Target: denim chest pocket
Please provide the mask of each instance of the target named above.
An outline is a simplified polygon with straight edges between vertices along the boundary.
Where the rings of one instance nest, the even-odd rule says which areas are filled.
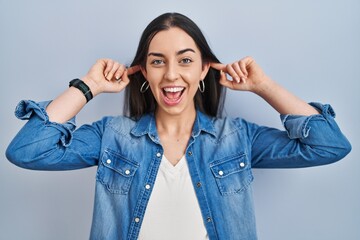
[[[139,166],[139,164],[131,160],[127,159],[123,157],[119,154],[110,150],[105,150],[102,157],[98,167],[96,179],[106,187],[108,191],[114,194],[128,194],[130,187],[136,172]]]
[[[239,155],[231,156],[217,160],[211,163],[210,166],[212,173],[215,178],[217,185],[221,194],[224,195],[240,193],[247,189],[253,180],[250,163],[247,159],[246,154],[241,154]]]

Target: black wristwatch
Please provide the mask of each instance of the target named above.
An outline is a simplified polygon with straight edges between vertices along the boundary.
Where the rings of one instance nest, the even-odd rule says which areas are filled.
[[[69,87],[74,87],[78,89],[83,93],[85,97],[87,102],[89,102],[93,97],[93,95],[89,87],[80,79],[74,79],[69,82]]]

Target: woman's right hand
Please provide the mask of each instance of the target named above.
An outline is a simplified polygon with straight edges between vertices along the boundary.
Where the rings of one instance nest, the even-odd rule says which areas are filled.
[[[137,72],[140,70],[140,66],[135,66],[127,68],[122,64],[110,59],[99,59],[90,69],[86,75],[82,79],[89,87],[91,89],[93,96],[97,95],[104,92],[112,93],[119,92],[125,88],[128,84],[130,80],[129,80],[128,76]]]

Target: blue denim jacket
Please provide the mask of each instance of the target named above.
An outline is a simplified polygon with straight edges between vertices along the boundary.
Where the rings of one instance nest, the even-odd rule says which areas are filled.
[[[198,111],[186,152],[186,156],[190,173],[205,225],[210,239],[241,239],[248,240],[257,239],[256,233],[251,182],[253,181],[252,168],[283,168],[306,167],[332,163],[342,158],[351,150],[351,146],[334,121],[335,114],[329,105],[313,104],[321,114],[306,117],[290,115],[280,116],[286,131],[256,125],[239,118],[211,118]],[[21,101],[16,110],[16,116],[21,119],[29,119],[8,147],[6,154],[9,160],[20,167],[42,170],[62,170],[77,169],[97,165],[95,202],[90,239],[137,239],[146,208],[159,167],[163,152],[157,132],[153,114],[145,115],[138,122],[125,117],[106,117],[90,125],[84,125],[75,130],[74,118],[64,124],[50,122],[45,111],[48,102],[36,103],[32,101]]]

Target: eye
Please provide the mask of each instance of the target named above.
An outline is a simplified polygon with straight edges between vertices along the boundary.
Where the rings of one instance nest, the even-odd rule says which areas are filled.
[[[189,58],[185,58],[181,59],[180,63],[185,64],[191,64],[189,63],[194,62]]]
[[[151,63],[151,64],[155,65],[159,65],[164,63],[164,61],[160,59],[154,59],[156,60],[152,60]]]

